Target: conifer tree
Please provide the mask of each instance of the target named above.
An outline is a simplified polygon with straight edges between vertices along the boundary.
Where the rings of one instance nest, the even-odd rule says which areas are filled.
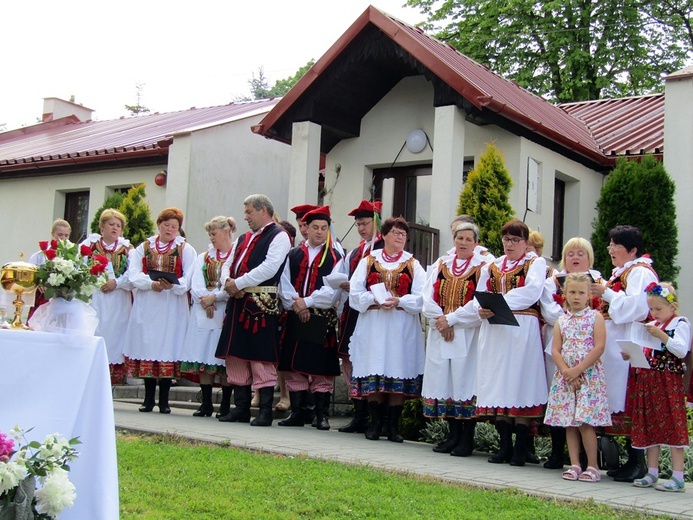
[[[503,225],[514,217],[515,213],[509,202],[509,195],[512,184],[511,177],[504,164],[502,152],[493,144],[487,144],[486,150],[480,157],[478,165],[468,175],[467,180],[459,198],[458,214],[465,214],[471,216],[479,226],[480,232],[480,243],[487,247],[491,253],[497,256],[502,254],[503,250],[501,238],[501,230]]]
[[[660,161],[651,156],[647,156],[641,161],[619,160],[615,168],[608,176],[597,202],[598,216],[593,224],[594,230],[591,240],[595,254],[595,268],[601,271],[606,279],[614,268],[606,248],[609,242],[608,235],[610,230],[618,225],[631,225],[636,227],[643,233],[644,251],[653,259],[653,266],[661,280],[674,282],[680,268],[674,263],[678,252],[678,244],[676,218],[676,209],[674,203],[675,184]]]
[[[124,199],[125,195],[120,192],[115,192],[106,199],[101,207],[97,211],[91,223],[90,228],[91,233],[100,233],[99,220],[103,211],[106,209],[115,209],[119,211]]]
[[[120,208],[120,212],[126,217],[126,226],[122,235],[129,240],[135,248],[152,234],[154,229],[154,225],[150,217],[150,212],[148,204],[144,201],[145,193],[145,183],[131,188],[126,195]]]

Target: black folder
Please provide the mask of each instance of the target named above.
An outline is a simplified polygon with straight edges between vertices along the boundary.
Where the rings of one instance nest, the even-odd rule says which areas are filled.
[[[287,321],[287,334],[290,339],[300,341],[304,341],[319,344],[324,344],[327,336],[327,317],[311,313],[309,320],[304,323],[300,321],[297,312],[289,311]]]
[[[167,272],[156,270],[149,270],[148,272],[149,276],[153,281],[157,281],[162,278],[168,281],[174,285],[180,285],[178,278],[175,273]]]
[[[520,326],[509,307],[503,295],[499,293],[495,293],[475,291],[474,295],[481,307],[493,311],[495,315],[487,320],[488,322],[495,325],[497,324],[501,325]]]

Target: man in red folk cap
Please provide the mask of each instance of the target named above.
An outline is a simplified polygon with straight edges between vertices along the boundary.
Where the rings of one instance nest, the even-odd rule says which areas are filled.
[[[305,215],[309,212],[313,210],[318,209],[318,206],[310,204],[303,204],[292,207],[290,210],[296,215],[296,220],[298,227],[299,232],[302,237],[302,242],[298,245],[300,245],[307,240],[307,231],[308,225],[302,220]]]
[[[344,302],[340,319],[340,335],[338,341],[338,353],[342,360],[342,367],[344,375],[354,406],[354,419],[348,424],[339,429],[340,432],[351,433],[364,433],[369,425],[368,401],[356,395],[356,387],[350,384],[352,369],[348,347],[351,336],[354,331],[359,313],[349,307],[348,299],[350,286],[348,281],[340,285],[341,298]],[[379,220],[382,207],[382,201],[370,202],[363,199],[360,204],[347,215],[354,217],[357,231],[362,239],[357,248],[351,251],[340,265],[340,270],[351,279],[359,261],[370,253],[372,247],[376,249],[383,249],[383,242],[378,232],[377,220]]]
[[[324,284],[323,277],[331,274],[342,258],[341,253],[334,247],[329,229],[331,221],[329,206],[324,206],[306,213],[302,220],[307,226],[307,240],[301,245],[291,250],[279,283],[279,296],[288,314],[285,333],[281,344],[279,370],[285,371],[285,378],[290,394],[291,414],[286,420],[278,422],[278,426],[303,426],[306,421],[308,394],[312,393],[315,404],[316,427],[321,430],[329,430],[328,411],[335,378],[340,372],[336,344],[336,328],[338,320],[335,308],[339,298],[339,292]]]

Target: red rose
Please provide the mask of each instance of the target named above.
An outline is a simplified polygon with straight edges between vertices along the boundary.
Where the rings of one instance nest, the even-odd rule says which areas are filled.
[[[46,251],[48,248],[48,241],[39,241],[39,246],[41,251]]]
[[[93,253],[93,251],[89,246],[85,245],[81,245],[80,248],[80,254],[83,256],[91,256]]]
[[[98,255],[98,254],[93,256],[94,261],[99,264],[101,264],[105,267],[108,263],[109,261],[107,256],[105,255]]]
[[[50,245],[51,249],[57,249],[58,245],[58,241],[54,239],[50,241]]]
[[[105,270],[105,266],[104,264],[96,263],[90,268],[90,272],[91,274],[96,276],[104,272]]]
[[[50,249],[45,251],[44,252],[44,253],[48,260],[52,260],[55,258],[57,254],[55,250],[54,249]]]

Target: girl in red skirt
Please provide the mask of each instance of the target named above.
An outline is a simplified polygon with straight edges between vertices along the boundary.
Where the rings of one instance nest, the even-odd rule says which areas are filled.
[[[640,488],[654,487],[659,491],[684,492],[684,449],[690,447],[686,419],[686,397],[683,383],[684,359],[689,351],[690,339],[690,321],[686,318],[677,316],[678,303],[675,289],[668,283],[652,283],[645,289],[651,316],[656,320],[646,324],[647,332],[661,342],[661,350],[645,349],[645,354],[650,364],[650,369],[637,368],[635,376],[629,382],[627,409],[632,419],[632,447],[647,450],[648,473],[643,478],[634,480],[633,485]],[[660,445],[669,445],[674,473],[671,479],[658,483]],[[629,357],[623,353],[624,360]]]

